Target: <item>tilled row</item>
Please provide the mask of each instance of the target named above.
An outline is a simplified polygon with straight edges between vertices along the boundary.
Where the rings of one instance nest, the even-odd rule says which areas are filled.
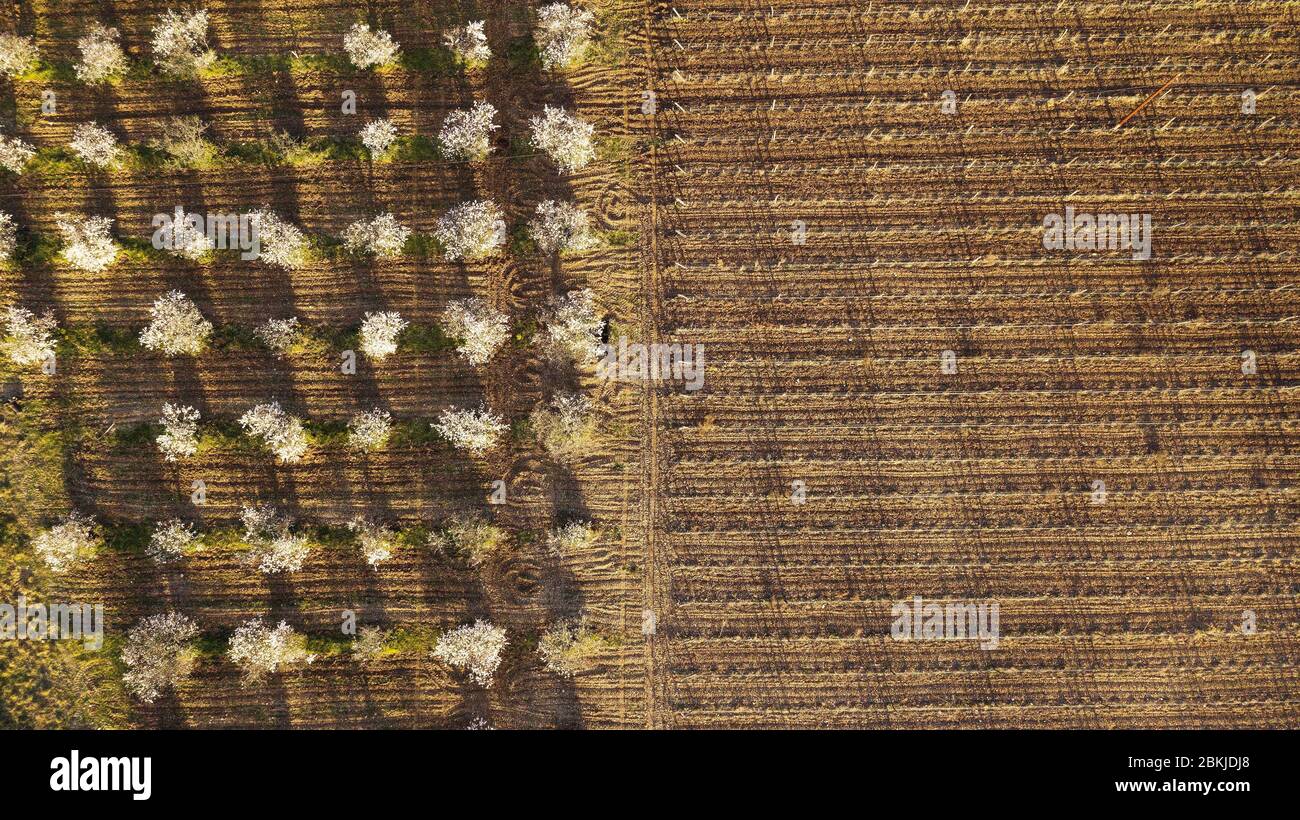
[[[673,461],[668,481],[675,495],[698,498],[738,495],[761,495],[788,488],[793,480],[835,481],[825,489],[853,496],[900,492],[925,494],[986,489],[1046,492],[1066,487],[1089,487],[1093,481],[1103,480],[1108,491],[1193,490],[1287,486],[1300,478],[1300,458],[1274,453],[1171,457],[1162,453],[1111,457],[1055,458],[951,458],[940,455],[917,459],[790,459],[751,452],[750,458],[722,457]]]
[[[1209,352],[1092,355],[1049,352],[1002,356],[968,355],[956,344],[948,348],[947,366],[942,349],[900,358],[885,357],[869,352],[857,360],[788,355],[777,361],[772,358],[708,361],[706,388],[710,394],[771,392],[779,384],[791,393],[827,393],[854,382],[863,390],[903,391],[926,390],[960,392],[985,390],[1114,389],[1165,388],[1240,388],[1250,384],[1277,388],[1295,385],[1300,377],[1300,352],[1293,349],[1260,355],[1268,360],[1268,369],[1245,374],[1240,349]]]
[[[1267,624],[1272,629],[1293,632],[1300,620],[1293,594],[1199,593],[1194,597],[1174,588],[1161,595],[1119,595],[1002,597],[999,601],[999,618],[1016,619],[1016,634],[1034,639],[1035,646],[1058,637],[1067,645],[1091,638],[1110,640],[1143,633],[1166,636],[1186,653],[1195,654],[1197,630],[1214,628],[1219,631],[1240,629],[1246,609],[1255,614],[1256,624]],[[900,600],[880,601],[870,618],[862,601],[836,600],[775,600],[741,601],[692,601],[675,604],[671,629],[674,641],[695,638],[756,637],[799,643],[810,638],[850,638],[881,635],[890,625],[889,609]],[[975,588],[950,593],[950,601],[979,603],[982,590]],[[1287,658],[1294,657],[1294,645],[1283,639],[1277,647]],[[925,590],[909,590],[904,597],[906,606]],[[1207,652],[1217,644],[1206,642]]]
[[[1130,596],[1136,598],[1163,594],[1174,588],[1185,595],[1286,595],[1300,573],[1300,563],[1293,558],[1260,560],[1181,559],[1172,566],[1167,562],[1133,560],[1044,565],[1002,564],[994,558],[984,558],[982,564],[957,564],[955,555],[953,565],[925,566],[907,563],[838,567],[788,565],[697,567],[674,565],[673,593],[676,603],[739,602],[776,599],[784,603],[861,602],[863,618],[877,618],[885,624],[894,603],[923,592],[925,598],[960,599],[968,597],[1001,599],[1040,595],[1069,597],[1088,596]],[[1018,626],[1013,612],[1003,611],[1000,624],[1003,636],[1015,636]]]
[[[691,496],[673,493],[663,504],[671,518],[670,530],[714,529],[718,520],[753,520],[762,523],[754,529],[818,528],[937,527],[960,522],[968,526],[1009,527],[1058,527],[1100,525],[1166,526],[1173,533],[1186,524],[1214,525],[1227,521],[1275,524],[1294,523],[1300,506],[1300,487],[1287,484],[1257,489],[1232,487],[1208,490],[1136,490],[1104,493],[1104,500],[1091,488],[1037,492],[1028,491],[906,492],[848,495],[832,483],[821,493],[809,492],[804,503],[792,503],[788,486],[764,496]]]
[[[761,427],[698,427],[681,431],[672,444],[672,453],[684,458],[713,450],[792,458],[860,458],[868,452],[883,460],[932,456],[971,458],[1022,457],[1027,454],[1042,457],[1128,456],[1137,453],[1165,452],[1168,456],[1258,454],[1287,450],[1300,444],[1300,423],[1289,420],[1279,421],[1228,417],[1210,420],[1195,414],[1185,421],[1159,422],[1046,422],[1041,424],[983,419],[936,424],[914,422],[884,426],[867,418],[852,424],[843,419],[824,419],[820,425],[774,420]]]
[[[918,566],[969,566],[995,555],[1001,566],[1016,564],[1059,566],[1063,571],[1094,561],[1146,561],[1291,559],[1300,547],[1300,535],[1289,521],[1267,526],[1249,522],[1225,521],[1212,524],[1179,526],[1176,538],[1169,538],[1167,527],[1131,524],[1004,527],[983,527],[951,522],[932,528],[897,528],[797,527],[788,529],[755,531],[733,522],[721,522],[715,528],[673,533],[673,564],[684,567],[729,566],[825,567],[830,571],[910,562]]]
[[[716,257],[676,263],[665,272],[670,310],[728,305],[714,322],[727,327],[733,310],[753,319],[811,325],[825,322],[798,319],[812,310],[832,318],[851,317],[867,325],[878,315],[893,325],[884,302],[916,313],[915,323],[936,323],[946,316],[953,325],[1007,320],[1005,303],[1021,306],[1019,321],[1030,322],[1040,306],[1043,318],[1142,321],[1146,319],[1184,321],[1200,317],[1203,304],[1206,318],[1251,319],[1253,314],[1239,310],[1234,316],[1216,305],[1258,306],[1264,318],[1274,318],[1266,311],[1278,300],[1292,300],[1296,287],[1289,275],[1300,256],[1289,250],[1259,254],[1242,252],[1187,256],[1154,264],[1121,258],[1054,257],[1006,258],[998,254],[944,259],[866,259],[839,252],[828,242],[816,257],[797,262],[773,253],[778,246],[775,234],[760,241],[753,250],[767,255],[730,265]],[[673,234],[663,242],[671,249],[680,238]],[[780,240],[790,246],[788,234]],[[957,312],[965,305],[970,313]]]

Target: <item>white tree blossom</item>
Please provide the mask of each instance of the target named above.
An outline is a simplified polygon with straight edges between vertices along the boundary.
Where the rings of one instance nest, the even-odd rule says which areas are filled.
[[[495,309],[484,299],[476,297],[449,302],[444,312],[442,323],[445,333],[459,341],[457,350],[463,357],[476,366],[484,366],[509,337],[509,320],[505,313]]]
[[[359,220],[349,225],[344,231],[343,238],[345,245],[350,251],[358,253],[369,253],[381,258],[396,258],[401,256],[405,245],[411,235],[411,230],[398,222],[392,213],[383,213],[369,220]]]
[[[240,417],[239,423],[248,435],[261,438],[265,446],[274,453],[282,464],[291,464],[300,461],[308,448],[308,438],[302,421],[284,411],[277,401],[255,406]]]
[[[586,454],[591,448],[597,425],[590,400],[576,394],[565,393],[555,396],[548,405],[539,405],[530,416],[533,431],[539,443],[548,454],[559,463],[571,463]]]
[[[146,554],[157,564],[161,565],[173,562],[183,557],[186,553],[199,547],[202,539],[194,530],[194,526],[176,517],[157,524],[145,549]]]
[[[248,559],[261,573],[270,574],[300,571],[310,552],[310,545],[305,535],[292,533],[292,518],[280,514],[272,505],[242,506],[241,518],[245,531],[245,539],[250,546]]]
[[[17,365],[25,367],[41,363],[55,354],[55,344],[53,333],[57,324],[51,311],[39,316],[23,308],[12,306],[6,309],[6,333],[2,348],[6,357]]]
[[[389,33],[380,29],[372,30],[366,23],[357,23],[344,35],[344,48],[353,64],[362,69],[389,64],[397,58],[400,48],[393,40]]]
[[[432,654],[434,658],[452,667],[466,671],[477,684],[484,687],[490,687],[501,662],[501,654],[507,644],[506,631],[484,620],[478,620],[472,625],[463,625],[440,636]]]
[[[529,233],[543,254],[550,254],[562,251],[578,251],[590,248],[596,244],[591,232],[588,214],[570,203],[546,200],[538,204],[535,218],[529,222]]]
[[[25,37],[10,33],[2,33],[0,37],[0,74],[13,78],[21,75],[33,66],[39,56],[39,52],[33,37]]]
[[[208,47],[207,34],[209,22],[206,10],[198,10],[186,15],[169,9],[160,16],[158,22],[153,29],[152,45],[155,61],[165,73],[183,77],[192,77],[212,64],[217,56]]]
[[[455,554],[463,557],[471,567],[480,567],[501,550],[507,543],[506,533],[498,526],[485,520],[478,514],[456,516],[448,522],[444,532],[430,534],[429,545],[435,552]]]
[[[539,9],[536,37],[541,54],[542,65],[546,68],[563,68],[571,65],[580,59],[589,42],[591,27],[596,18],[590,11],[573,8],[564,3],[553,3]]]
[[[389,118],[382,118],[367,123],[359,130],[359,139],[373,157],[379,157],[386,153],[396,140],[398,135],[397,127]]]
[[[143,618],[130,630],[122,651],[122,660],[126,670],[123,675],[123,682],[128,691],[144,703],[149,703],[192,673],[198,658],[198,651],[189,643],[199,635],[197,624],[175,611]]]
[[[293,521],[287,515],[283,515],[271,504],[262,504],[254,506],[247,505],[241,506],[240,519],[245,531],[245,539],[250,542],[257,540],[265,540],[290,531]]]
[[[462,26],[449,28],[444,34],[443,42],[456,56],[470,66],[480,66],[487,63],[491,56],[491,52],[484,29],[485,21],[471,21]]]
[[[111,218],[96,216],[77,221],[72,215],[65,213],[55,213],[55,221],[63,241],[62,257],[70,266],[83,271],[96,273],[104,270],[113,264],[120,249],[109,235],[113,222]]]
[[[546,668],[562,677],[571,678],[578,673],[591,667],[593,657],[606,646],[606,641],[589,627],[585,619],[573,619],[556,622],[544,632],[538,641],[538,652]]]
[[[33,147],[19,138],[0,135],[0,166],[15,174],[21,174],[30,160],[35,156],[36,152]]]
[[[485,408],[473,409],[449,409],[443,411],[438,422],[431,425],[436,432],[454,446],[475,455],[481,455],[493,446],[508,428],[501,417],[493,414]]]
[[[451,209],[438,220],[433,233],[435,238],[442,244],[446,260],[475,259],[484,257],[505,243],[505,224],[502,212],[493,202],[486,200],[477,200],[464,203]]]
[[[350,421],[348,427],[348,442],[351,447],[365,451],[374,451],[384,446],[390,438],[392,427],[390,414],[386,411],[376,408],[376,409],[355,415]]]
[[[0,263],[10,260],[17,248],[17,226],[12,215],[0,210]]]
[[[200,415],[198,410],[190,406],[167,403],[163,405],[163,415],[159,422],[164,430],[155,439],[166,462],[174,462],[193,456],[198,450],[198,423]]]
[[[396,352],[398,338],[409,323],[402,319],[399,313],[392,311],[386,312],[366,312],[360,328],[360,347],[363,353],[372,360],[381,361]]]
[[[125,72],[128,66],[126,56],[119,42],[120,38],[118,30],[95,23],[87,34],[78,40],[77,46],[82,55],[81,59],[75,66],[75,72],[78,80],[91,85],[103,83],[116,76]]]
[[[170,156],[175,164],[184,167],[203,167],[211,163],[218,153],[217,147],[205,136],[209,126],[196,116],[170,117],[163,121],[157,138],[151,141],[152,145]]]
[[[95,550],[95,540],[93,532],[94,519],[74,511],[61,523],[39,534],[33,541],[32,546],[37,555],[41,557],[53,572],[64,572],[81,559],[89,557]]]
[[[254,330],[254,336],[277,355],[282,356],[288,352],[296,341],[299,333],[299,322],[296,316],[283,319],[270,318]]]
[[[159,245],[177,255],[193,261],[199,260],[214,249],[214,243],[204,230],[199,227],[202,223],[201,215],[194,213],[185,213],[179,218],[173,218],[156,228],[154,236],[155,248]]]
[[[253,544],[251,556],[255,558],[258,570],[265,574],[291,573],[300,571],[311,552],[311,545],[306,535],[287,532]]]
[[[539,338],[542,349],[551,359],[573,361],[583,363],[593,360],[601,354],[601,334],[604,321],[596,305],[593,293],[589,288],[570,292],[563,297],[553,299],[542,319],[544,329]]]
[[[94,122],[79,124],[74,130],[73,137],[68,146],[83,162],[104,169],[112,168],[118,162],[121,150],[115,135],[107,129]]]
[[[349,529],[356,535],[361,552],[368,564],[373,568],[390,559],[397,545],[397,534],[389,527],[366,518],[358,516],[349,523]]]
[[[151,321],[141,333],[140,342],[145,348],[161,352],[168,356],[181,354],[196,355],[201,352],[213,329],[212,323],[204,318],[195,304],[182,291],[174,290],[158,298],[150,309]]]
[[[309,254],[308,242],[303,232],[293,224],[283,219],[275,212],[267,208],[252,211],[249,216],[255,230],[259,246],[258,258],[266,263],[290,270],[299,268],[306,264]]]
[[[470,109],[453,111],[448,114],[438,135],[444,153],[449,159],[478,161],[487,157],[491,150],[491,132],[500,128],[494,122],[498,110],[488,102],[478,101]]]
[[[553,556],[561,558],[573,556],[578,552],[594,545],[599,537],[599,533],[589,522],[572,521],[551,531],[547,537],[547,549]]]
[[[316,656],[307,652],[305,637],[299,634],[283,620],[274,628],[268,627],[261,618],[253,618],[236,629],[229,640],[228,656],[231,661],[242,668],[247,682],[255,682],[284,668],[302,663],[311,664]]]
[[[385,645],[389,635],[377,626],[361,626],[352,642],[351,653],[354,659],[363,664],[374,662],[383,657],[387,649]]]
[[[562,173],[570,173],[582,169],[595,159],[596,151],[593,139],[595,127],[558,107],[544,106],[543,115],[530,119],[532,144],[551,158]]]

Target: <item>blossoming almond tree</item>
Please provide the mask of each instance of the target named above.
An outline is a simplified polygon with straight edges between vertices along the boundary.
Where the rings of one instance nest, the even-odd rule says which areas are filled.
[[[120,248],[109,235],[114,220],[106,217],[89,217],[78,221],[71,214],[57,213],[53,216],[63,241],[62,258],[72,267],[86,272],[95,273],[105,270],[115,262]]]
[[[299,571],[310,553],[310,544],[305,536],[291,532],[293,521],[288,516],[282,515],[271,505],[245,506],[241,509],[241,518],[245,531],[245,539],[250,547],[248,559],[263,574],[274,574]]]
[[[381,564],[391,558],[397,546],[397,534],[389,527],[366,518],[359,516],[349,522],[349,528],[356,536],[363,557],[372,568],[376,568]]]
[[[500,551],[506,545],[507,537],[505,531],[476,514],[457,515],[449,521],[444,532],[431,534],[429,540],[429,545],[435,552],[452,554],[462,556],[471,567],[480,567]]]
[[[35,149],[29,144],[18,138],[0,135],[0,166],[15,174],[21,174],[25,169],[27,164],[36,154]]]
[[[12,78],[20,76],[33,67],[37,60],[39,53],[33,37],[25,37],[10,33],[2,33],[0,37],[0,74]]]
[[[174,562],[183,557],[186,553],[200,548],[201,538],[195,531],[193,525],[185,522],[178,518],[173,518],[157,524],[145,549],[146,554],[157,564],[162,565]]]
[[[125,72],[128,66],[126,56],[122,49],[118,30],[95,23],[86,34],[78,40],[77,46],[82,56],[74,68],[78,80],[91,85],[102,84]]]
[[[532,144],[551,158],[561,172],[571,173],[582,169],[595,159],[596,151],[593,139],[595,127],[561,108],[544,106],[543,114],[530,120]]]
[[[477,366],[484,366],[509,337],[509,319],[504,313],[495,309],[484,299],[476,297],[450,302],[444,311],[442,325],[448,335],[459,340],[457,350],[467,360]]]
[[[411,235],[411,230],[398,222],[392,213],[383,213],[369,220],[359,220],[349,225],[344,231],[343,238],[345,246],[352,252],[371,254],[380,258],[396,258],[401,256],[405,245]]]
[[[358,662],[364,664],[372,664],[389,652],[385,644],[389,637],[388,633],[376,626],[362,626],[358,631],[352,642],[351,655]]]
[[[543,331],[539,337],[539,342],[545,354],[554,360],[575,362],[581,364],[597,358],[601,352],[601,337],[604,321],[596,305],[594,294],[589,288],[569,292],[565,296],[553,299],[542,317]]]
[[[253,618],[236,629],[229,640],[228,658],[243,670],[245,683],[254,683],[285,668],[303,663],[310,664],[315,660],[315,656],[307,651],[306,638],[298,633],[283,620],[276,627],[268,627],[261,618]]]
[[[24,367],[42,363],[55,354],[55,344],[53,333],[57,325],[53,313],[48,311],[39,316],[23,308],[12,306],[6,309],[6,336],[0,347],[8,359],[18,365]]]
[[[437,221],[433,234],[443,247],[445,258],[450,261],[479,259],[486,256],[505,243],[506,228],[503,213],[492,201],[479,200],[464,203],[451,209]]]
[[[541,252],[546,255],[564,251],[578,251],[590,248],[596,244],[591,232],[588,214],[570,203],[546,200],[538,204],[535,218],[529,222],[529,233]]]
[[[497,112],[495,106],[483,101],[478,101],[469,109],[452,111],[446,117],[438,136],[444,154],[448,159],[478,161],[487,157],[491,151],[491,132],[500,128],[494,122]]]
[[[591,450],[597,427],[597,423],[589,400],[576,394],[561,394],[554,397],[550,404],[536,407],[530,417],[534,433],[540,445],[556,462],[565,464],[574,462]]]
[[[161,352],[168,356],[183,354],[196,355],[201,352],[213,329],[212,323],[204,318],[194,303],[182,291],[174,290],[156,300],[150,310],[151,321],[141,333],[140,342],[145,348]]]
[[[33,551],[43,559],[50,569],[59,573],[67,571],[77,562],[93,555],[96,545],[94,533],[94,519],[74,511],[61,523],[39,534],[32,542]]]
[[[560,558],[571,557],[580,551],[591,547],[599,539],[599,532],[588,522],[572,521],[551,531],[547,537],[547,549],[553,555]]]
[[[462,26],[449,28],[443,35],[443,44],[469,67],[473,68],[485,66],[491,56],[491,52],[484,29],[486,21],[471,21]]]
[[[305,235],[298,227],[280,217],[277,213],[267,208],[262,208],[249,213],[249,217],[255,230],[259,246],[258,258],[264,262],[288,270],[300,268],[306,264],[309,258],[309,246]]]
[[[255,406],[241,416],[238,422],[248,435],[261,438],[265,446],[274,453],[281,464],[290,464],[299,462],[308,449],[308,438],[301,420],[285,412],[276,401]]]
[[[396,352],[399,336],[409,323],[402,319],[398,312],[366,312],[360,330],[360,348],[365,355],[375,361],[382,361]]]
[[[383,409],[376,409],[358,414],[351,419],[348,426],[348,442],[351,447],[364,451],[374,451],[384,446],[390,437],[392,427],[390,414]]]
[[[484,620],[478,620],[472,625],[463,625],[440,636],[432,654],[434,658],[452,667],[466,671],[477,684],[484,687],[490,687],[501,662],[501,655],[507,643],[505,630]]]
[[[568,67],[577,62],[585,51],[590,39],[590,29],[596,18],[590,11],[574,8],[564,3],[552,3],[539,9],[536,36],[543,67],[550,69]]]
[[[481,455],[491,448],[508,428],[501,417],[491,413],[486,408],[472,409],[449,409],[442,412],[438,422],[431,425],[434,430],[455,447],[476,456]]]
[[[94,122],[80,124],[75,128],[69,146],[74,153],[85,163],[101,169],[109,169],[115,167],[119,162],[121,150],[115,135],[107,129]]]
[[[400,49],[389,33],[383,30],[372,30],[366,23],[355,23],[345,35],[343,44],[351,62],[356,66],[363,69],[390,64],[397,59]]]
[[[17,225],[12,215],[0,210],[0,264],[10,261],[17,248]]]
[[[272,318],[258,326],[254,331],[254,336],[276,355],[282,357],[290,351],[298,339],[299,335],[299,322],[296,316],[283,319]]]
[[[141,702],[150,703],[192,673],[199,656],[192,642],[199,634],[198,626],[190,619],[176,612],[145,617],[130,630],[122,651],[122,660],[126,670],[123,675],[124,686]]]
[[[382,118],[366,123],[360,130],[358,136],[363,145],[369,152],[373,158],[378,158],[384,155],[391,147],[397,138],[398,132],[394,123],[389,118]]]
[[[200,416],[198,409],[188,406],[168,403],[163,405],[163,415],[160,421],[163,431],[157,436],[156,441],[165,460],[173,463],[192,456],[198,451],[198,423]]]
[[[197,10],[187,14],[169,10],[160,15],[152,33],[152,49],[155,61],[164,73],[183,78],[193,77],[211,65],[216,59],[215,53],[208,47],[207,34],[209,22],[206,10]]]
[[[214,249],[214,242],[199,226],[201,222],[201,216],[195,213],[185,213],[178,219],[173,219],[155,229],[154,241],[178,256],[197,262]]]

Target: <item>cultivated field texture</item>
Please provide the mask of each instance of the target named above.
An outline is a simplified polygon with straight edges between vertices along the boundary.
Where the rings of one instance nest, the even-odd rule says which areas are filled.
[[[539,2],[205,0],[209,62],[183,78],[159,66],[156,29],[166,1],[36,0],[0,9],[0,31],[32,37],[40,56],[0,77],[0,139],[21,138],[36,154],[0,175],[0,207],[16,227],[9,261],[0,268],[0,304],[53,315],[52,355],[0,362],[0,598],[103,603],[107,628],[102,651],[71,642],[0,641],[0,726],[580,728],[1300,727],[1300,451],[1300,2],[850,2],[838,0],[588,0],[590,43],[576,59],[554,66],[544,46],[547,16]],[[609,376],[591,356],[558,360],[547,346],[556,298],[590,288],[602,340],[703,346],[704,384]],[[303,231],[309,252],[287,268],[220,249],[189,259],[151,244],[157,217],[179,207],[196,213],[270,211]],[[195,623],[186,672],[152,698],[131,689],[127,633],[144,618],[175,610]],[[997,645],[891,634],[897,606],[917,599],[998,606]],[[1149,218],[1149,255],[1134,247],[1048,247],[1048,218],[1069,213]],[[252,680],[229,650],[239,627],[257,617],[291,626],[313,656]],[[199,352],[167,355],[140,342],[157,298],[179,289],[214,327]],[[262,572],[240,512],[271,503],[310,550],[299,568]],[[530,121],[558,107],[594,126],[595,161],[569,170],[538,149]],[[481,199],[501,207],[501,230],[479,259],[449,259],[439,224],[452,208]],[[505,316],[509,335],[484,364],[459,354],[447,307],[474,296]],[[271,401],[304,423],[305,454],[280,460],[239,424],[251,407]],[[120,252],[100,271],[70,263],[61,215],[109,217]],[[547,199],[587,212],[592,242],[556,253],[541,247],[528,222]],[[439,135],[448,116],[479,101],[497,108],[487,157],[457,158]],[[483,620],[506,631],[490,684],[449,660],[456,629]],[[116,28],[128,63],[103,85],[78,76],[79,42],[96,23]],[[351,224],[386,212],[412,232],[391,257],[357,253],[342,241]],[[490,446],[468,452],[438,425],[446,410],[481,407],[505,425]],[[41,540],[72,513],[93,517],[92,546],[65,567],[48,560]],[[165,403],[198,410],[197,450],[171,462],[157,445]],[[343,47],[355,23],[389,32],[401,56],[360,68]],[[589,402],[570,447],[557,449],[539,409],[572,394]],[[408,323],[390,356],[365,354],[364,317],[394,310]],[[90,121],[110,129],[123,153],[101,169],[68,146]],[[154,560],[152,533],[176,518],[204,537],[175,561]],[[211,147],[182,163],[165,143],[177,117],[198,117]],[[390,414],[392,437],[372,451],[351,445],[349,420],[372,409]],[[497,528],[499,540],[484,556],[446,542],[467,515]],[[460,59],[443,34],[481,19],[490,58]],[[392,556],[371,566],[353,521],[387,526]],[[547,652],[553,626],[584,619],[569,669]],[[388,151],[363,145],[361,126],[386,117],[399,135]],[[256,330],[293,315],[300,330],[279,353]],[[558,528],[577,523],[591,535],[553,549]],[[358,649],[361,628],[382,630],[369,652]]]
[[[649,592],[661,626],[649,669],[652,725],[676,727],[981,727],[1296,726],[1300,721],[1297,443],[1300,439],[1299,262],[1300,4],[1292,2],[887,2],[684,0],[650,7],[643,74],[666,101],[655,121],[650,177],[652,244],[647,273],[648,317],[663,336],[707,346],[707,381],[702,393],[660,392],[648,398],[651,529]],[[968,642],[893,641],[891,606],[911,598],[1000,602],[1001,644],[992,652]],[[1124,253],[1045,250],[1044,215],[1076,211],[1150,214],[1155,228],[1150,260]],[[1117,131],[1115,125],[1170,79],[1167,91]],[[1245,90],[1256,92],[1255,113],[1242,113]]]

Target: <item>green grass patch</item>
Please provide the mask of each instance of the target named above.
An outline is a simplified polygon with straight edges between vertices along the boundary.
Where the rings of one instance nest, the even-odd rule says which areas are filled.
[[[404,330],[399,341],[399,349],[404,352],[435,353],[440,353],[456,349],[457,341],[447,336],[438,325],[413,325]]]
[[[639,237],[639,233],[635,231],[623,229],[613,229],[615,230],[605,231],[600,233],[600,239],[605,246],[618,248],[627,247],[637,244]]]

